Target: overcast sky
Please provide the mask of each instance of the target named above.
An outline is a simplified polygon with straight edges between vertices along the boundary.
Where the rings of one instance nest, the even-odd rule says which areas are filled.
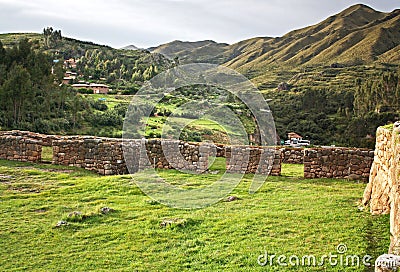
[[[400,0],[367,0],[363,1],[341,0],[70,0],[66,1],[44,0],[0,0],[0,33],[13,32],[42,32],[43,27],[52,26],[56,29],[61,29],[64,36],[110,45],[117,48],[130,44],[145,48],[176,40],[193,41],[211,39],[220,42],[232,43],[258,36],[281,36],[291,30],[314,24],[356,3],[363,3],[381,11],[391,11],[400,7]]]

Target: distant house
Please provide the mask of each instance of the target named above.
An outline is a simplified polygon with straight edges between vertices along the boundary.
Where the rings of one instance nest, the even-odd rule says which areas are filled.
[[[65,77],[69,77],[73,79],[76,79],[78,75],[76,72],[67,71],[64,75]]]
[[[72,69],[71,68],[73,69],[77,67],[77,65],[75,59],[71,58],[69,59],[64,61],[64,67],[68,69],[68,68]]]
[[[309,140],[303,140],[303,137],[298,134],[294,132],[290,132],[289,134],[288,132],[288,139],[289,140],[285,141],[285,145],[288,145],[294,147],[303,147],[311,145]]]
[[[72,83],[74,79],[71,77],[64,77],[62,81],[63,84],[67,84],[68,85],[72,84]]]
[[[79,75],[75,72],[67,71],[64,75],[62,83],[64,84],[71,85],[78,76]]]
[[[71,86],[75,89],[81,89],[83,88],[92,90],[94,94],[108,94],[108,93],[110,90],[109,86],[108,86],[104,84],[97,84],[93,83],[89,84],[85,83],[82,83],[78,84],[74,84]]]
[[[290,132],[289,134],[288,132],[288,139],[291,140],[295,139],[296,140],[301,140],[304,138],[298,134],[294,132]]]
[[[90,84],[90,89],[92,89],[95,95],[96,94],[108,94],[109,90],[109,86],[108,86],[104,84]]]

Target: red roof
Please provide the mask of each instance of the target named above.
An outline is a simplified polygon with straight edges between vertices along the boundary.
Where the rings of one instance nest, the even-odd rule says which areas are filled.
[[[298,134],[294,132],[290,132],[289,134],[288,132],[288,138],[291,139],[295,138],[296,139],[302,139],[303,137]]]

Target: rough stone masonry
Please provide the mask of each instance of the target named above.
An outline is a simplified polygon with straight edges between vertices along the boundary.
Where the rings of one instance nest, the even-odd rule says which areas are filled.
[[[373,161],[374,153],[372,150],[355,148],[313,148],[305,150],[304,161],[304,178],[342,178],[356,180],[368,180],[371,167]]]
[[[369,205],[371,213],[376,215],[381,214],[390,214],[390,226],[391,242],[389,250],[389,253],[400,255],[400,175],[400,124],[399,124],[393,128],[395,129],[379,127],[377,131],[376,147],[374,160],[369,181],[364,193],[363,201],[364,205]]]
[[[281,174],[281,168],[282,160],[293,163],[300,163],[304,160],[304,178],[335,178],[368,179],[373,157],[373,152],[369,150],[345,148],[328,148],[293,150],[289,150],[270,147],[244,146],[226,146],[217,144],[189,143],[178,141],[152,140],[132,140],[129,146],[128,164],[133,172],[148,167],[185,170],[203,172],[207,170],[209,162],[209,157],[226,157],[226,168],[228,172],[270,174],[275,176]],[[126,162],[127,156],[124,156],[123,148],[127,144],[121,139],[104,138],[91,136],[70,136],[46,135],[22,131],[0,132],[0,158],[11,160],[31,161],[36,162],[41,161],[41,146],[53,146],[53,164],[57,164],[81,167],[103,175],[125,174],[129,171]]]

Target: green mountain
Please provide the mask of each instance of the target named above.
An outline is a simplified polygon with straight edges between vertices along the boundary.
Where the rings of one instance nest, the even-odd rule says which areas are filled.
[[[394,48],[400,44],[400,9],[389,13],[378,12],[364,5],[355,5],[336,15],[332,16],[318,24],[288,33],[282,37],[270,39],[261,38],[256,40],[248,40],[243,49],[243,44],[236,44],[231,46],[232,52],[242,47],[241,54],[233,58],[229,58],[225,64],[230,67],[241,70],[260,69],[270,64],[287,65],[314,65],[338,62],[345,64],[371,63],[375,61],[400,61],[395,55],[400,52]]]
[[[43,52],[61,64],[66,60],[74,59],[75,65],[66,69],[78,73],[78,77],[71,83],[77,83],[80,81],[88,81],[98,83],[104,83],[110,85],[114,90],[127,92],[133,94],[141,85],[144,81],[149,79],[158,73],[172,66],[172,62],[162,55],[157,53],[151,53],[146,50],[136,49],[134,51],[132,46],[122,49],[115,49],[111,47],[90,42],[77,40],[72,38],[61,37],[61,31],[59,37],[49,35],[47,39],[44,34],[26,33],[0,34],[0,42],[7,48],[11,48],[18,45],[20,39],[28,39],[39,51]],[[57,34],[57,31],[52,32]]]
[[[225,65],[240,72],[252,80],[266,99],[273,114],[276,128],[281,139],[285,139],[288,132],[296,132],[308,139],[314,144],[373,147],[376,128],[400,118],[400,9],[387,13],[377,11],[364,5],[355,5],[317,24],[293,31],[281,37],[257,37],[230,45],[211,41],[187,42],[177,41],[144,50],[133,47],[118,49],[63,37],[57,32],[49,36],[37,34],[1,34],[0,39],[5,48],[6,66],[0,65],[0,74],[5,75],[4,80],[0,76],[0,97],[9,97],[18,81],[17,76],[28,73],[33,80],[25,82],[26,90],[35,87],[36,93],[34,103],[21,112],[20,122],[15,123],[8,103],[0,104],[0,129],[20,129],[56,133],[62,132],[108,136],[120,136],[122,124],[129,97],[119,94],[134,94],[146,80],[179,63],[205,62]],[[154,110],[146,137],[157,137],[162,124],[171,113],[186,103],[211,100],[208,106],[224,105],[238,112],[238,116],[246,125],[247,133],[256,132],[254,122],[246,112],[246,107],[233,96],[199,86],[193,88],[189,86],[172,95],[165,97]],[[107,83],[118,95],[107,97],[107,102],[99,101],[95,95],[79,96],[68,86],[53,86],[54,79],[42,80],[48,85],[37,88],[35,81],[41,82],[36,68],[16,55],[25,56],[28,46],[32,46],[30,59],[47,58],[47,63],[41,72],[48,75],[54,59],[63,60],[71,58],[76,59],[76,67],[71,69],[86,81]],[[195,141],[207,137],[217,142],[225,137],[210,125],[196,124],[182,132],[183,140]],[[193,113],[180,110],[176,125],[184,119],[192,119]],[[48,105],[41,102],[46,95],[47,86],[54,88]],[[27,38],[31,44],[20,43],[21,38]],[[19,67],[13,67],[12,59],[18,60]],[[25,102],[32,99],[27,91]],[[147,101],[137,107],[145,109]],[[61,72],[61,79],[63,75],[62,69],[54,69]],[[64,94],[68,95],[68,99],[64,99]]]
[[[376,127],[398,119],[400,111],[399,105],[400,93],[399,69],[400,59],[400,10],[395,10],[389,13],[380,12],[361,4],[352,6],[337,14],[315,25],[292,31],[281,37],[262,37],[249,39],[225,47],[221,54],[207,57],[210,62],[219,63],[242,73],[253,81],[269,101],[269,105],[273,113],[277,130],[280,137],[285,139],[288,132],[295,131],[310,139],[313,143],[373,147]]]
[[[314,65],[338,62],[345,64],[363,63],[367,64],[376,61],[400,63],[400,9],[389,13],[379,12],[365,5],[359,4],[348,8],[338,14],[332,16],[317,24],[297,30],[292,31],[281,37],[272,38],[268,37],[253,38],[230,45],[222,44],[211,41],[191,42],[174,41],[151,49],[152,51],[165,54],[174,57],[178,57],[185,62],[197,62],[202,61],[223,64],[239,71],[260,70],[269,65]]]
[[[203,62],[210,63],[220,63],[224,61],[224,52],[229,49],[229,45],[224,43],[218,43],[214,41],[210,40],[194,42],[185,42],[176,40],[172,42],[155,47],[149,48],[148,50],[154,53],[159,53],[167,56],[172,59],[178,57],[180,62],[183,63]]]
[[[138,46],[133,45],[130,45],[126,46],[120,49],[127,50],[135,50],[133,51],[137,50],[141,50],[141,48],[136,47]]]

